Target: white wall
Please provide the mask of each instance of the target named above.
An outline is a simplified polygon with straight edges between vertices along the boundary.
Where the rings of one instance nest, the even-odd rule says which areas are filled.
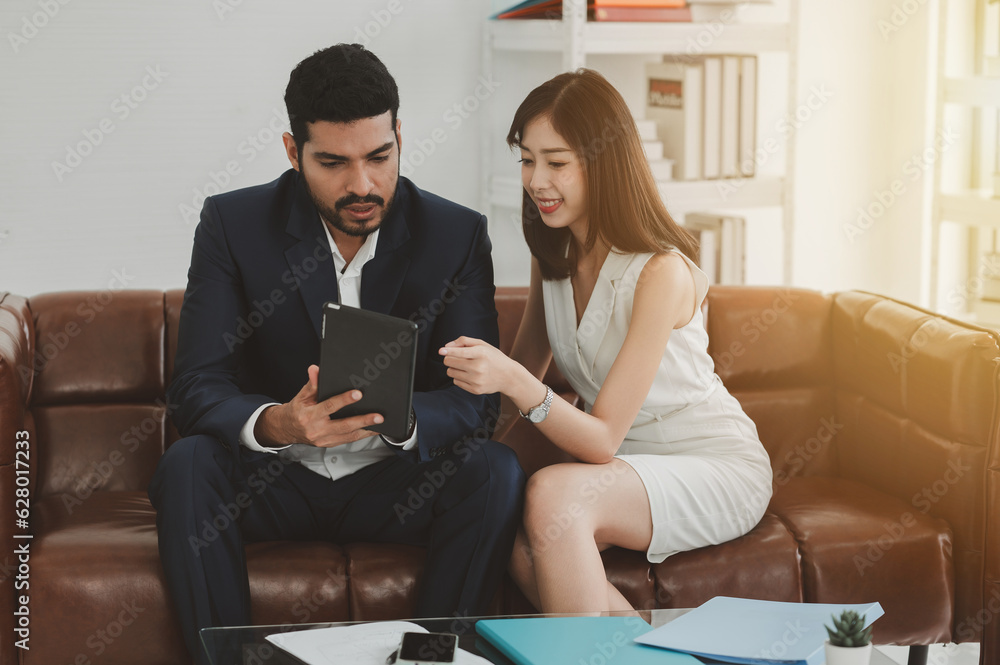
[[[825,86],[833,96],[799,131],[796,206],[797,229],[794,272],[796,285],[831,291],[857,287],[919,303],[927,296],[921,289],[921,264],[927,261],[926,210],[924,197],[930,189],[933,172],[922,158],[928,119],[932,61],[926,47],[932,17],[936,15],[936,0],[907,3],[890,0],[847,0],[836,3],[801,2],[800,96],[806,96],[811,86]],[[913,10],[908,14],[894,13],[902,3]]]
[[[481,0],[179,0],[169,3],[130,3],[112,0],[3,0],[0,11],[0,141],[0,289],[28,295],[52,290],[105,288],[116,271],[124,271],[130,288],[183,287],[200,194],[214,190],[213,173],[226,190],[270,181],[288,167],[276,131],[285,125],[282,95],[291,67],[314,50],[336,42],[366,40],[400,82],[405,160],[424,163],[411,176],[421,186],[466,205],[480,209],[480,134],[487,126],[478,110],[457,124],[451,110],[479,87],[482,20],[492,8],[513,3]],[[863,288],[918,301],[923,179],[917,181],[863,234],[847,237],[857,210],[903,174],[903,162],[922,147],[925,123],[927,14],[936,0],[929,0],[897,31],[884,38],[877,21],[891,16],[894,0],[846,0],[835,4],[801,0],[800,101],[806,102],[815,86],[826,86],[834,95],[800,127],[797,147],[795,284],[825,290]],[[558,60],[513,55],[497,68],[500,88],[492,132],[499,141],[522,94],[558,70]],[[499,284],[527,283],[527,260],[512,211],[499,211],[491,219]],[[52,167],[89,134],[97,145],[69,171]],[[779,237],[752,247],[758,265],[780,265]],[[620,78],[624,62],[613,57],[594,61]],[[446,140],[439,145],[428,139],[440,128]],[[122,94],[134,97],[134,110],[120,101]],[[228,163],[238,174],[222,177]],[[161,82],[149,76],[150,69],[161,72]]]
[[[182,0],[160,3],[86,0],[5,0],[0,5],[0,142],[4,154],[0,171],[0,289],[27,295],[53,290],[106,288],[115,270],[124,271],[130,288],[184,287],[199,206],[194,193],[213,189],[213,172],[226,190],[271,181],[288,167],[276,128],[287,126],[282,97],[292,67],[313,51],[336,42],[366,40],[395,76],[400,86],[405,160],[420,162],[419,145],[440,128],[446,136],[411,177],[421,186],[466,205],[478,207],[478,118],[474,114],[457,125],[444,115],[479,86],[480,24],[488,8],[481,3],[456,0]],[[86,140],[85,131],[98,143],[70,172],[54,173],[53,162],[66,162],[67,147]],[[45,25],[24,43],[8,36],[22,32],[25,20]],[[135,90],[134,110],[117,99]],[[47,18],[39,3],[59,8]],[[149,77],[147,68],[160,72],[161,82]],[[226,176],[227,163],[240,172]],[[185,216],[182,204],[197,211]],[[101,120],[113,132],[100,132]],[[247,140],[257,135],[257,147]]]

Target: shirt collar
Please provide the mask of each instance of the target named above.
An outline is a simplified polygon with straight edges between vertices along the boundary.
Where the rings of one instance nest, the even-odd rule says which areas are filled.
[[[333,238],[326,221],[320,216],[321,223],[327,238],[334,260],[334,265],[338,274],[351,274],[360,273],[364,265],[375,256],[379,233],[381,229],[377,229],[368,236],[348,267],[346,262]]]

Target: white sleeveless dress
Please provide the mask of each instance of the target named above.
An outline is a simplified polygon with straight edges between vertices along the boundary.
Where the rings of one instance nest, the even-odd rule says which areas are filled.
[[[756,427],[715,374],[701,308],[709,287],[706,275],[678,250],[672,250],[685,260],[694,278],[697,308],[689,323],[672,331],[650,391],[616,455],[635,469],[644,484],[651,507],[653,534],[646,558],[656,564],[675,553],[727,541],[749,532],[761,519],[770,499],[772,474],[769,458],[758,437]],[[611,250],[602,267],[578,329],[571,279],[542,281],[547,332],[556,365],[584,402],[588,414],[626,338],[631,316],[635,286],[642,269],[653,253],[625,254]]]

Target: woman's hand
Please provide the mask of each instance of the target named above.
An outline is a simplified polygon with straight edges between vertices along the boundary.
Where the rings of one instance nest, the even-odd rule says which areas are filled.
[[[444,358],[444,364],[448,367],[447,375],[454,380],[455,385],[473,394],[490,394],[499,392],[509,396],[514,387],[517,377],[526,370],[495,347],[484,341],[463,336],[447,344],[438,351]]]

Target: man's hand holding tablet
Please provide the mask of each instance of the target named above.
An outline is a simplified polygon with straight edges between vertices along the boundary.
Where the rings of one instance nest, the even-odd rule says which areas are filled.
[[[321,401],[317,401],[319,366],[311,365],[308,369],[308,381],[299,392],[289,403],[270,407],[262,412],[255,425],[254,436],[263,446],[274,447],[295,443],[305,443],[319,447],[331,447],[359,440],[378,433],[364,428],[384,423],[383,415],[372,413],[336,419],[329,417],[349,405],[357,402],[364,396],[360,390],[350,390]]]

